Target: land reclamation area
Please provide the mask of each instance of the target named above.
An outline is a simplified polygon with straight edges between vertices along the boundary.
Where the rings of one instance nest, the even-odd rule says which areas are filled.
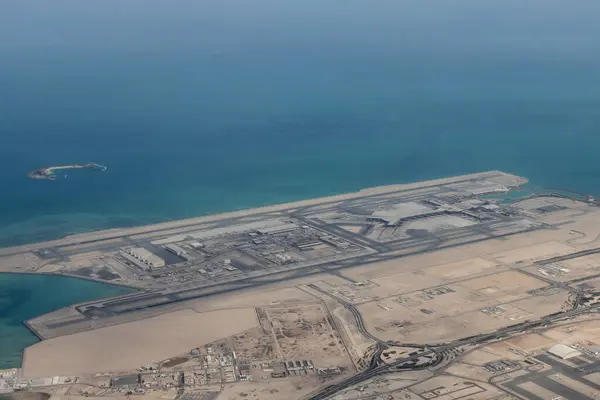
[[[493,171],[410,184],[376,187],[348,194],[154,225],[73,235],[62,239],[0,250],[0,271],[78,277],[88,280],[129,286],[140,291],[109,298],[80,302],[25,321],[42,341],[25,349],[22,369],[2,372],[5,388],[43,387],[57,394],[67,388],[83,395],[93,387],[94,394],[112,396],[134,389],[144,396],[171,390],[210,390],[213,396],[245,397],[249,381],[262,398],[276,398],[283,392],[294,391],[293,398],[324,399],[333,394],[352,399],[357,387],[376,391],[386,387],[404,398],[428,392],[428,382],[436,370],[453,363],[476,346],[507,342],[516,359],[495,355],[476,367],[481,373],[531,364],[531,380],[551,392],[569,391],[548,381],[544,366],[556,368],[546,354],[592,352],[598,339],[593,328],[577,337],[535,338],[517,345],[524,332],[557,329],[564,323],[585,324],[600,307],[600,242],[600,210],[596,198],[559,189],[522,189],[528,179],[497,171]],[[526,381],[518,379],[498,386],[444,377],[430,381],[487,400],[504,391],[537,391]],[[391,380],[377,378],[383,373],[401,372],[422,385],[408,391]],[[566,371],[573,380],[581,378],[576,371]],[[585,363],[596,365],[592,355]]]

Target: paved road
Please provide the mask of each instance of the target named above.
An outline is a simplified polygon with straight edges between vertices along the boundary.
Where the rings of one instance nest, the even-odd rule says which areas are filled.
[[[340,391],[369,379],[380,374],[394,370],[410,361],[414,361],[423,356],[431,356],[436,360],[438,355],[445,351],[453,350],[466,345],[473,344],[480,344],[496,340],[505,336],[513,334],[517,334],[529,329],[551,324],[563,319],[573,317],[587,313],[594,312],[600,308],[600,304],[590,306],[555,314],[556,315],[547,316],[535,321],[530,321],[514,325],[504,328],[492,333],[488,333],[465,338],[446,344],[435,346],[430,350],[425,351],[419,354],[401,359],[389,364],[379,366],[360,373],[340,383],[330,386],[310,395],[309,399],[314,400],[323,400],[331,396]]]
[[[306,285],[314,290],[319,292],[336,300],[352,313],[359,331],[363,336],[372,340],[382,346],[389,347],[387,343],[381,340],[373,335],[366,329],[362,316],[355,306],[341,298],[330,293],[324,290],[313,284]]]

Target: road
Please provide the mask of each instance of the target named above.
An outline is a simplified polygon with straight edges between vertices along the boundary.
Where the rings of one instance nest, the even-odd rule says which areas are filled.
[[[379,365],[383,351],[391,346],[386,342],[381,340],[366,330],[362,316],[355,306],[347,301],[324,290],[313,284],[306,285],[314,290],[334,299],[341,304],[352,313],[358,330],[363,336],[376,342],[376,347],[371,359],[369,366],[369,369],[373,369]]]
[[[381,340],[368,332],[364,324],[362,316],[355,306],[339,297],[332,294],[320,288],[314,284],[306,285],[314,290],[319,292],[334,299],[340,303],[353,314],[357,327],[360,333],[365,337],[370,339],[374,341],[379,345],[389,347],[387,343]]]
[[[527,330],[545,325],[549,325],[558,321],[596,311],[600,309],[600,304],[589,306],[554,314],[534,321],[530,321],[506,327],[495,332],[482,334],[460,339],[450,343],[434,346],[430,349],[415,355],[404,358],[388,364],[378,366],[359,373],[344,381],[334,385],[329,386],[317,392],[310,395],[307,399],[314,400],[320,400],[325,399],[340,391],[369,379],[380,374],[391,372],[401,369],[402,365],[425,356],[432,356],[432,360],[438,361],[437,358],[444,352],[454,350],[466,345],[480,344],[504,338],[505,336],[522,333]],[[408,370],[415,368],[405,368]]]

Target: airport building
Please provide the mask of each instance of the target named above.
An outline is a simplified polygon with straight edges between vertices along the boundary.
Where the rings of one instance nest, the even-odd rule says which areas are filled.
[[[182,248],[179,246],[175,244],[167,244],[165,247],[168,251],[178,256],[180,256],[186,254],[186,251]]]
[[[569,346],[562,344],[557,344],[548,349],[548,353],[558,358],[563,359],[568,359],[582,355],[579,351]]]
[[[192,258],[188,253],[188,252],[178,245],[176,244],[168,244],[164,246],[166,250],[172,253],[186,261],[188,261],[192,260]]]
[[[400,203],[394,204],[389,208],[378,210],[372,213],[371,219],[381,221],[390,226],[397,226],[402,220],[406,218],[427,215],[435,212],[435,210],[425,205],[415,202],[408,202],[406,203]]]
[[[165,266],[165,261],[161,258],[152,253],[144,248],[140,247],[133,247],[129,248],[124,248],[122,254],[128,261],[132,262],[139,267],[143,269],[148,270]]]

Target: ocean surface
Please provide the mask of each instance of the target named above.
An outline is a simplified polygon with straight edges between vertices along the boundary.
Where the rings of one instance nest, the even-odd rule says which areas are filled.
[[[576,4],[555,0],[465,0],[426,2],[419,0],[336,1],[216,0],[108,0],[97,2],[41,1],[3,2],[0,17],[0,246],[9,246],[93,230],[150,223],[352,191],[371,186],[408,182],[493,169],[499,169],[528,177],[534,185],[558,187],[600,195],[600,1],[580,0]],[[23,295],[45,312],[49,298],[66,305],[57,279],[42,291],[32,278],[10,276],[0,293],[9,303]],[[26,178],[27,171],[46,165],[90,162],[108,165],[107,172],[76,170],[55,181],[33,181]],[[68,280],[72,293],[85,294],[87,283]],[[0,332],[27,337],[26,331],[0,325]],[[8,320],[17,321],[26,315],[12,315]],[[17,286],[16,295],[5,288]]]

